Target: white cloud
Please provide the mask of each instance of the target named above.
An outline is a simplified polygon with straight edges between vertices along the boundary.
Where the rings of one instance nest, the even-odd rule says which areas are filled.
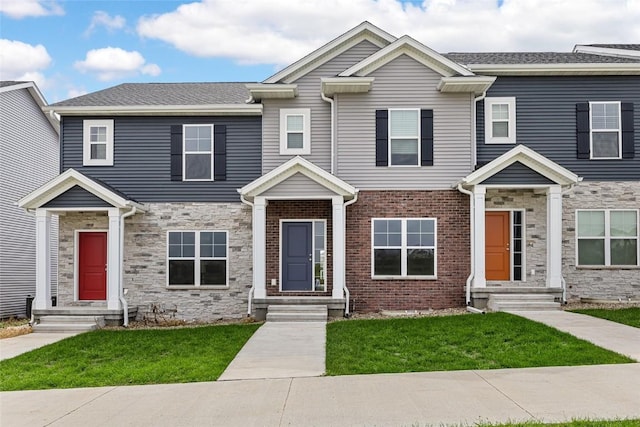
[[[392,0],[309,0],[272,0],[268,2],[247,0],[205,0],[182,5],[170,13],[141,17],[136,29],[142,37],[162,40],[191,55],[202,57],[228,57],[242,64],[288,64],[298,59],[347,30],[366,20],[397,36],[408,34],[439,52],[460,51],[569,51],[578,43],[636,42],[640,37],[640,0],[581,0],[577,8],[575,2],[551,0],[504,0],[500,7],[497,0],[426,0],[420,5]]]
[[[127,51],[120,48],[112,47],[105,47],[107,48],[96,49],[88,51],[84,60],[75,62],[74,67],[80,71],[96,74],[99,80],[103,81],[107,81],[134,75],[141,74],[156,76],[161,72],[160,67],[155,64],[148,64],[142,55],[136,51]]]
[[[85,32],[85,36],[89,35],[93,32],[99,27],[104,27],[110,32],[124,28],[126,22],[125,18],[119,15],[114,16],[110,16],[107,12],[101,11],[96,11],[93,16],[91,22],[89,26]]]
[[[35,81],[41,88],[46,86],[46,79],[41,71],[51,66],[51,58],[43,45],[32,45],[19,41],[4,39],[0,39],[0,71],[0,80]]]
[[[0,12],[3,13],[12,18],[19,19],[27,17],[36,17],[52,15],[63,15],[64,11],[60,5],[56,1],[50,0],[2,0],[0,3]]]

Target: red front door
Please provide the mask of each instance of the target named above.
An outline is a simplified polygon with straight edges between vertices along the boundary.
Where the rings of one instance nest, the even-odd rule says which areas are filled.
[[[509,212],[494,212],[490,211],[486,212],[485,233],[485,246],[486,268],[485,272],[487,280],[510,280],[510,259],[509,244],[510,240],[509,225],[510,221],[509,216]]]
[[[80,300],[106,300],[106,288],[107,236],[107,232],[79,232],[79,259],[78,272],[79,276],[78,283]]]

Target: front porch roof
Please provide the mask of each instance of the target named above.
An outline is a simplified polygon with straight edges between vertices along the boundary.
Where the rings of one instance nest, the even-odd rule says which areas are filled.
[[[267,173],[241,188],[237,190],[242,197],[250,201],[296,174],[299,173],[347,200],[354,199],[359,190],[300,156],[296,156],[285,163]]]
[[[18,201],[18,206],[28,210],[40,208],[57,197],[76,186],[80,187],[114,207],[117,208],[130,208],[134,207],[141,212],[147,209],[141,204],[128,198],[123,194],[119,193],[73,169],[69,169],[35,190]],[[66,210],[63,208],[59,208],[55,210]]]
[[[565,168],[533,150],[524,145],[520,144],[465,177],[460,183],[465,187],[469,187],[481,184],[488,179],[515,163],[519,162],[537,173],[559,185],[566,186],[575,184],[583,179],[566,168]],[[515,185],[520,183],[512,183]]]

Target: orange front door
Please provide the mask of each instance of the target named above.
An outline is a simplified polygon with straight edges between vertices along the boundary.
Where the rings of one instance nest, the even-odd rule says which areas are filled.
[[[78,255],[78,272],[79,300],[106,300],[106,272],[107,250],[107,232],[79,232]]]
[[[501,211],[497,212],[486,212],[485,231],[485,246],[486,268],[485,272],[487,280],[510,280],[510,255],[509,251],[510,235],[509,231],[510,227],[510,213]]]

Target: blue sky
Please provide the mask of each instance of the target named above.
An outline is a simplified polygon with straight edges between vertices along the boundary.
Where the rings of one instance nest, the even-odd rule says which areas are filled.
[[[118,1],[83,0],[0,0],[0,80],[35,80],[50,103],[126,82],[240,81],[260,81],[363,21],[367,20],[396,36],[408,34],[437,51],[570,51],[577,43],[640,43],[640,0],[580,0],[580,9],[573,1],[537,0],[301,0],[294,2],[287,0],[140,0]]]

